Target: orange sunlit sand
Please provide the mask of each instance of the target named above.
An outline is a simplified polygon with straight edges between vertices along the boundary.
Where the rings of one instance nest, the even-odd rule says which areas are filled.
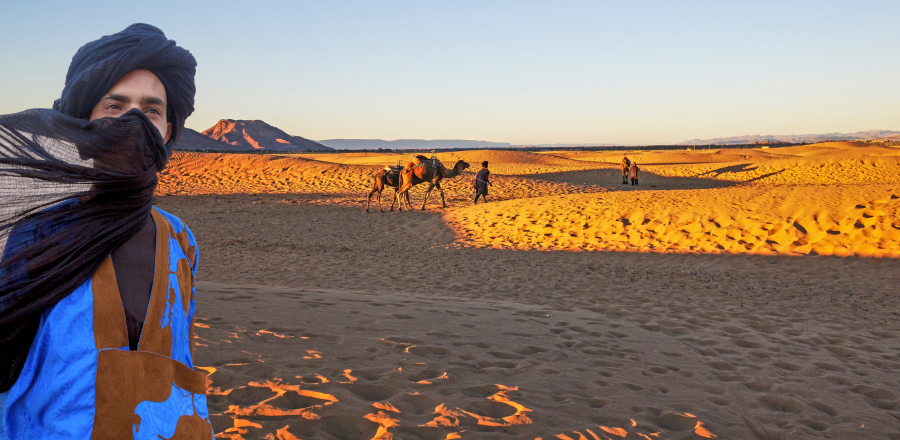
[[[640,186],[621,185],[621,152],[574,151],[533,153],[485,150],[437,154],[448,168],[461,159],[471,165],[460,177],[443,181],[449,208],[443,209],[434,193],[424,212],[364,212],[372,174],[387,165],[410,162],[411,154],[361,153],[270,155],[175,153],[160,180],[157,203],[190,223],[202,248],[198,287],[197,363],[210,371],[209,405],[218,437],[233,439],[491,439],[886,438],[896,432],[900,397],[896,286],[900,281],[900,147],[836,142],[783,148],[624,152],[641,166]],[[489,204],[472,205],[471,180],[483,160],[489,161],[494,183]],[[421,207],[425,184],[411,190],[413,208]],[[393,190],[387,188],[381,201],[387,211]]]

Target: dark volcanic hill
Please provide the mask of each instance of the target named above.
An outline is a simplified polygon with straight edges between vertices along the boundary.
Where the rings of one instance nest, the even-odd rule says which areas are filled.
[[[232,145],[223,144],[222,142],[215,140],[196,131],[185,127],[176,143],[173,145],[173,149],[180,150],[228,150],[232,149]]]
[[[314,150],[319,151],[333,149],[326,146],[299,136],[292,136],[279,129],[259,120],[240,120],[222,119],[214,126],[201,133],[192,130],[186,129],[174,148],[184,150],[220,150],[235,151],[258,150],[296,151]]]

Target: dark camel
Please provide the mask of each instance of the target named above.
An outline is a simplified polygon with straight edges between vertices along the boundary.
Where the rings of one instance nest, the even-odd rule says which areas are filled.
[[[423,201],[422,210],[424,210],[429,196],[431,192],[435,187],[440,191],[443,208],[447,207],[444,191],[441,187],[440,183],[443,179],[456,177],[471,165],[461,160],[458,161],[452,169],[448,169],[438,161],[436,168],[433,164],[433,160],[420,155],[416,157],[418,164],[411,162],[404,168],[401,174],[401,184],[395,195],[395,199],[402,205],[402,196],[406,195],[407,210],[410,210],[408,191],[412,186],[428,182],[429,186]]]
[[[372,195],[377,193],[377,201],[380,211],[384,212],[381,202],[381,196],[383,191],[388,187],[393,188],[395,193],[390,210],[392,213],[396,200],[396,192],[399,187],[401,178],[401,172],[395,172],[382,169],[377,172],[373,177],[372,189],[368,195],[366,209],[368,213]],[[409,195],[406,193],[407,205],[409,204]],[[401,209],[401,204],[397,209]]]

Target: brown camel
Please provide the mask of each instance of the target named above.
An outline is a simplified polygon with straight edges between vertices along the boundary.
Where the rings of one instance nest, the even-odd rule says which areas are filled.
[[[401,183],[399,188],[395,194],[395,199],[402,204],[402,196],[406,195],[407,210],[410,210],[408,191],[412,186],[427,182],[429,183],[429,187],[426,193],[423,201],[422,210],[424,210],[429,196],[431,192],[435,187],[440,191],[443,208],[447,207],[444,191],[441,187],[440,183],[443,179],[457,177],[464,170],[470,166],[466,161],[459,160],[452,169],[448,169],[442,164],[420,155],[416,157],[418,164],[411,162],[404,168],[401,174]]]
[[[381,196],[383,191],[388,187],[394,188],[395,196],[400,184],[402,168],[398,166],[391,166],[380,170],[372,176],[373,180],[372,189],[368,195],[366,209],[368,213],[372,195],[377,193],[377,201],[380,211],[384,212],[381,202]],[[397,197],[393,197],[390,209],[392,213]],[[407,192],[406,196],[407,204],[409,203],[409,196]],[[401,204],[397,209],[401,209]]]

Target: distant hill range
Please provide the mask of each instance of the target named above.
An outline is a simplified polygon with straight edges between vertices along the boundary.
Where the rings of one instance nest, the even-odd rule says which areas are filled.
[[[871,130],[852,133],[839,133],[817,134],[795,135],[750,135],[708,139],[693,139],[682,142],[676,145],[719,145],[742,144],[787,142],[788,143],[817,142],[841,140],[900,140],[900,131],[878,130]]]
[[[172,148],[182,150],[208,150],[231,151],[264,150],[287,151],[305,151],[309,150],[320,151],[333,149],[314,141],[298,136],[293,136],[260,120],[242,120],[222,119],[217,124],[201,133],[187,128],[183,130],[182,135]]]
[[[387,141],[379,139],[329,139],[327,140],[318,140],[319,143],[334,149],[343,149],[358,150],[365,149],[369,150],[386,149],[415,149],[419,150],[442,149],[474,149],[507,148],[511,147],[511,143],[468,140],[439,140],[405,139]]]

